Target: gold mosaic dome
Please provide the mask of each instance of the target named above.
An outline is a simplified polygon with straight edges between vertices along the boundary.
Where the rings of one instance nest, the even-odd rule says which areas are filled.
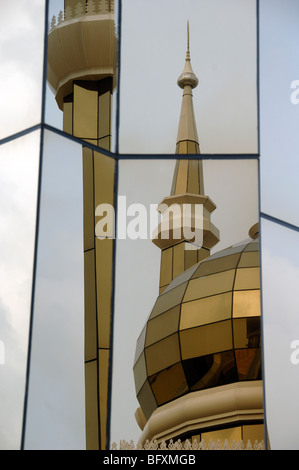
[[[147,421],[156,408],[191,392],[242,381],[261,380],[260,288],[259,269],[259,242],[258,238],[240,243],[213,255],[184,272],[173,280],[159,296],[137,341],[134,365],[134,377],[137,398]]]

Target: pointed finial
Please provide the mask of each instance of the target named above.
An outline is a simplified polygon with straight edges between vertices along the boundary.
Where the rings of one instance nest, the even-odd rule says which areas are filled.
[[[198,80],[192,69],[191,65],[190,52],[189,31],[189,19],[187,22],[187,49],[184,69],[177,82],[179,86],[179,87],[183,88],[187,85],[191,86],[191,88],[195,88],[198,84]]]
[[[186,60],[189,61],[190,61],[190,49],[189,45],[190,47],[189,40],[189,20],[187,20],[187,47]]]

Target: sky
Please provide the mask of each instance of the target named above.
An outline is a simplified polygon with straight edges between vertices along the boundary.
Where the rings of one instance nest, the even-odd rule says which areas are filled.
[[[202,153],[257,153],[255,0],[222,0],[123,0],[120,103],[120,152],[133,155],[140,153],[168,154],[174,152],[182,93],[175,82],[183,69],[186,49],[186,22],[190,21],[191,63],[200,83],[193,93],[196,119]],[[74,186],[79,182],[79,145],[67,144],[59,154],[56,146],[63,142],[47,136],[48,184],[43,187],[49,204],[41,244],[47,251],[48,239],[47,224],[61,222],[61,238],[51,237],[57,257],[50,260],[42,256],[39,299],[42,314],[36,321],[42,321],[36,341],[35,357],[37,361],[33,379],[32,397],[37,401],[39,387],[44,387],[44,415],[54,428],[43,428],[44,423],[31,408],[31,446],[82,448],[85,439],[81,424],[84,420],[82,364],[70,354],[82,352],[82,318],[78,312],[70,334],[67,320],[73,311],[79,311],[82,301],[82,253],[63,271],[63,254],[67,257],[81,242],[78,214],[73,207],[65,221],[62,211],[49,210],[57,207],[54,190],[66,204],[72,205],[62,192],[63,181],[58,180],[55,171],[58,159],[72,165]],[[6,364],[0,366],[0,392],[5,405],[0,412],[1,421],[0,448],[15,448],[19,444],[31,281],[39,140],[38,132],[0,147],[1,175],[1,263],[0,324],[6,347]],[[297,206],[298,143],[297,130],[299,105],[292,105],[290,83],[298,78],[297,55],[299,6],[296,0],[261,2],[260,68],[262,211],[298,225]],[[132,372],[134,345],[157,296],[160,253],[150,240],[124,240],[117,249],[114,372],[113,381],[111,441],[137,439],[139,432],[133,417],[136,408]],[[38,123],[40,119],[43,32],[43,0],[16,0],[1,7],[0,24],[1,89],[0,98],[1,119],[0,139]],[[204,168],[206,192],[217,205],[212,221],[221,231],[220,249],[246,238],[249,227],[257,221],[257,169],[254,163],[206,161]],[[285,371],[288,390],[296,390],[297,383],[293,381],[297,366],[290,366],[288,342],[296,331],[296,284],[298,265],[296,258],[283,250],[280,254],[274,249],[284,241],[285,246],[294,246],[297,240],[266,227],[263,253],[266,300],[265,321],[274,328],[269,312],[276,306],[278,328],[273,335],[277,342],[275,361]],[[120,162],[119,192],[133,202],[148,204],[156,203],[169,194],[174,161],[130,161]],[[281,341],[279,301],[286,305],[284,295],[274,297],[282,283],[290,285],[287,296],[289,302],[286,341]],[[46,121],[60,129],[63,117],[48,89]],[[270,423],[278,446],[276,401],[269,396],[269,413],[273,418]],[[68,233],[73,232],[77,235],[64,253],[61,242]],[[274,347],[269,334],[266,338],[267,357],[270,363]],[[58,332],[54,321],[61,311],[65,312],[62,330]],[[60,12],[61,0],[52,1],[50,14]],[[74,299],[69,293],[71,278],[78,288]],[[45,363],[46,343],[53,353],[52,360]],[[70,184],[67,195],[80,201],[80,191],[72,193]],[[57,298],[57,310],[51,318],[53,295]],[[68,380],[61,380],[67,363],[70,367]],[[68,352],[63,361],[58,358],[66,343]],[[123,387],[126,400],[119,400],[118,387]],[[56,265],[61,267],[61,278],[55,280]],[[280,401],[283,391],[277,388],[275,399]],[[293,404],[296,398],[290,393],[287,401]],[[286,413],[285,429],[292,415]],[[296,428],[290,426],[295,443]],[[47,442],[36,441],[42,434]],[[245,206],[247,219],[241,217]],[[60,429],[56,435],[50,429]],[[269,381],[276,379],[270,373]]]

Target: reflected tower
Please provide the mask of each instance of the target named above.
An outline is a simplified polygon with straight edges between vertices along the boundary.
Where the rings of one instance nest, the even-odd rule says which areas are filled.
[[[83,147],[82,159],[83,167],[84,222],[85,329],[85,381],[86,403],[86,449],[105,449],[107,445],[108,405],[108,382],[111,352],[111,309],[113,266],[113,243],[112,234],[101,240],[95,238],[95,208],[102,203],[114,204],[114,169],[115,161],[101,155],[101,149],[110,150],[112,137],[111,124],[113,90],[115,86],[117,70],[117,42],[114,17],[114,0],[64,0],[64,10],[52,19],[48,40],[48,83],[55,96],[58,107],[63,113],[63,130],[98,147],[98,151]]]
[[[155,234],[154,242],[161,250],[161,263],[159,296],[137,341],[134,365],[135,392],[140,405],[135,415],[142,432],[140,439],[141,444],[155,439],[159,442],[172,440],[191,441],[227,440],[259,442],[264,440],[263,415],[263,391],[261,375],[261,353],[259,255],[258,225],[251,229],[247,240],[211,255],[210,250],[219,242],[219,232],[211,221],[211,214],[217,207],[204,192],[203,162],[190,156],[200,152],[192,99],[192,90],[199,84],[191,66],[189,47],[189,26],[185,68],[177,81],[183,92],[182,103],[176,147],[176,154],[184,154],[184,158],[177,160],[171,192],[161,203],[162,220]],[[184,203],[192,207],[191,216],[187,219],[182,216]],[[183,233],[194,234],[194,239],[186,237]],[[170,210],[173,204],[182,211]],[[176,228],[180,236],[173,236]]]

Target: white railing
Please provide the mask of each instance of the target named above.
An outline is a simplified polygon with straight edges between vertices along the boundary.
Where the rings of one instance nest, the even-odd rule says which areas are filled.
[[[151,441],[147,440],[144,444],[138,443],[135,446],[134,441],[128,442],[122,439],[118,447],[116,443],[112,443],[111,450],[265,450],[264,441],[256,441],[252,444],[249,439],[246,444],[244,441],[237,441],[233,440],[230,444],[227,439],[223,441],[219,440],[215,441],[211,440],[207,442],[203,439],[199,443],[195,438],[193,441],[187,440],[183,442],[180,440],[175,441],[171,440],[167,443],[163,441],[159,443],[155,440]]]
[[[50,32],[57,26],[66,21],[82,17],[86,15],[96,15],[103,14],[114,13],[114,0],[88,0],[86,3],[86,0],[78,0],[77,4],[73,7],[67,6],[64,11],[61,10],[57,16],[54,15],[51,20],[50,27]]]

